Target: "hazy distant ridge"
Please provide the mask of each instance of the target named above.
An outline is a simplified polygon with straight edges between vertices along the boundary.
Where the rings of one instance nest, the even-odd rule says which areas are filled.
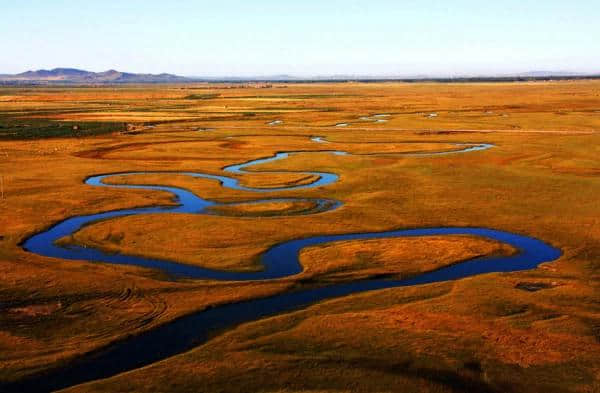
[[[307,76],[281,75],[247,76],[234,76],[212,77],[208,76],[186,77],[166,73],[156,74],[145,74],[129,73],[112,70],[101,72],[93,72],[71,68],[56,68],[51,70],[45,70],[29,71],[13,75],[0,75],[0,84],[113,84],[136,83],[179,83],[202,82],[250,82],[254,81],[275,82],[350,81],[437,81],[441,82],[500,81],[570,79],[600,78],[600,73],[588,74],[575,72],[555,71],[534,71],[503,75],[463,75],[459,76],[403,75],[352,75],[348,74]]]
[[[0,75],[0,80],[8,82],[20,82],[25,83],[29,82],[66,83],[154,83],[179,82],[185,82],[190,80],[187,78],[170,74],[143,74],[129,73],[112,70],[97,73],[88,71],[71,68],[56,68],[51,70],[45,70],[29,71],[14,75]]]

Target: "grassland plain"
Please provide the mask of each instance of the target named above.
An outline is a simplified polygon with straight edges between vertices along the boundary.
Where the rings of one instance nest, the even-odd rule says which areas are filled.
[[[114,251],[155,256],[226,270],[256,270],[258,254],[278,242],[309,235],[433,226],[482,226],[535,236],[563,249],[561,260],[529,272],[484,275],[455,282],[365,293],[324,302],[303,310],[239,326],[189,352],[139,370],[69,389],[74,392],[151,391],[256,391],[275,392],[338,391],[597,391],[600,387],[600,158],[600,81],[485,84],[339,84],[275,85],[269,89],[222,85],[79,88],[0,88],[0,121],[13,131],[35,123],[81,125],[101,123],[115,126],[112,134],[32,139],[12,134],[0,143],[0,171],[4,192],[0,204],[0,381],[12,381],[72,360],[76,356],[206,307],[288,291],[300,287],[388,274],[407,275],[481,255],[513,252],[502,245],[469,236],[337,243],[303,251],[304,272],[296,277],[262,282],[167,281],[159,272],[138,268],[59,260],[32,255],[18,246],[26,237],[70,216],[127,207],[173,203],[169,193],[89,187],[82,180],[93,174],[132,171],[198,171],[222,174],[222,167],[283,151],[344,150],[368,155],[337,156],[327,153],[295,156],[255,168],[262,170],[315,170],[339,173],[340,181],[327,187],[277,193],[276,197],[334,198],[345,204],[337,210],[311,216],[269,217],[273,212],[307,209],[301,203],[263,207],[265,217],[256,217],[256,205],[237,205],[237,217],[170,215],[125,217],[88,226],[65,241],[91,245]],[[166,174],[115,179],[119,182],[174,185],[186,188],[205,198],[225,202],[241,202],[257,198],[254,194],[220,188],[213,181]],[[272,187],[311,181],[304,174],[238,175],[244,185]],[[450,150],[456,142],[494,143],[494,149],[462,155],[415,157],[390,153]],[[360,119],[386,113],[385,122]],[[325,144],[309,140],[313,136],[323,136]]]

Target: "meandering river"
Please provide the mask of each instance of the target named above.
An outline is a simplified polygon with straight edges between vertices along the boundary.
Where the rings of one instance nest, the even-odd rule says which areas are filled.
[[[125,209],[69,218],[27,239],[23,244],[24,249],[40,255],[57,258],[141,266],[161,270],[174,278],[226,280],[272,280],[302,273],[299,254],[303,248],[338,241],[445,235],[474,235],[488,238],[510,245],[519,250],[516,255],[482,257],[466,261],[407,279],[373,279],[302,290],[213,308],[186,316],[135,336],[113,343],[108,347],[83,356],[70,364],[3,388],[7,391],[32,392],[51,391],[89,381],[104,378],[147,365],[193,348],[205,342],[211,333],[246,322],[302,308],[319,301],[371,290],[418,285],[458,279],[491,272],[506,272],[533,269],[541,263],[555,260],[561,255],[561,251],[535,238],[487,228],[454,227],[403,229],[385,232],[344,234],[311,237],[292,240],[275,245],[264,253],[261,259],[264,269],[257,272],[232,272],[215,270],[164,260],[104,252],[99,249],[74,245],[58,246],[55,241],[74,233],[90,223],[125,216],[162,213],[216,214],[212,207],[226,204],[204,199],[185,189],[170,186],[110,183],[111,178],[146,174],[167,173],[214,180],[223,187],[261,194],[326,186],[338,181],[338,175],[331,172],[303,172],[316,178],[312,183],[274,188],[258,188],[243,186],[236,177],[194,172],[133,172],[106,174],[89,177],[85,182],[89,186],[167,191],[173,195],[175,205]],[[280,152],[272,156],[226,167],[222,171],[241,176],[258,170],[248,171],[250,167],[283,159],[300,154],[324,154],[351,155],[343,150]],[[250,203],[308,201],[314,207],[300,214],[316,214],[339,208],[343,202],[328,199],[287,198],[255,199]],[[417,157],[465,153],[490,149],[494,145],[478,143],[457,143],[455,150],[434,152],[382,153]],[[312,137],[315,143],[329,143],[322,137]],[[282,173],[278,171],[260,171],[260,173]]]

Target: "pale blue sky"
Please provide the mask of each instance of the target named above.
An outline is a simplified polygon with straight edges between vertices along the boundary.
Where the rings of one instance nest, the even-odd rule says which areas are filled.
[[[1,0],[0,46],[2,50],[0,73],[16,73],[31,69],[65,66],[100,71],[112,68],[134,72],[163,72],[201,76],[290,74],[307,75],[344,73],[363,74],[432,74],[441,75],[506,73],[536,70],[556,70],[600,72],[600,0],[510,0],[494,1],[456,0],[452,1],[352,0],[224,0],[217,1],[167,0],[105,0],[101,1],[49,0]]]

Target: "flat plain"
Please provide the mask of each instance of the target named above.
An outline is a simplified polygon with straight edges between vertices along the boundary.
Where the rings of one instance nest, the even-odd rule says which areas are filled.
[[[143,214],[100,221],[60,240],[60,244],[93,247],[109,252],[165,259],[222,271],[249,272],[261,270],[260,255],[277,243],[308,236],[429,227],[484,227],[535,237],[563,251],[560,259],[530,271],[486,274],[449,282],[365,292],[323,301],[305,308],[226,329],[192,350],[126,373],[68,388],[68,392],[316,392],[371,391],[592,392],[600,390],[600,81],[452,84],[371,83],[240,85],[214,84],[141,86],[0,88],[0,309],[0,387],[71,364],[81,356],[204,309],[309,288],[380,277],[407,277],[477,257],[519,252],[504,244],[474,236],[441,236],[337,242],[305,249],[299,255],[304,271],[281,279],[254,281],[172,280],[160,271],[147,268],[44,257],[22,249],[25,239],[67,218],[117,209],[175,204],[170,192],[89,186],[83,182],[91,175],[130,172],[150,173],[112,178],[110,183],[176,186],[220,204],[212,215],[182,214]],[[336,173],[339,181],[326,186],[269,193],[272,203],[253,204],[257,193],[220,187],[217,181],[181,175],[176,172],[198,172],[222,175],[224,167],[265,157],[284,151],[307,152],[253,167],[247,174],[232,174],[245,187],[274,188],[311,184],[317,178],[306,171]],[[491,149],[460,154],[422,155],[456,150],[458,144],[493,144]],[[309,215],[316,197],[340,201],[339,208]],[[351,153],[346,155],[330,154],[334,149]]]

